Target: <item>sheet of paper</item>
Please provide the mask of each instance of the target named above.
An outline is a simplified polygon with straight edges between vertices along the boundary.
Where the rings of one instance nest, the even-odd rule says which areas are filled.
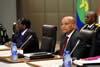
[[[4,51],[0,51],[0,57],[6,57],[11,56],[11,50],[8,50]],[[23,54],[23,50],[17,50],[17,53],[19,53]]]
[[[11,55],[11,50],[6,50],[8,51],[0,51],[0,57],[6,57]]]
[[[59,60],[51,60],[41,61],[33,62],[29,62],[29,63],[41,66],[42,67],[61,67],[63,63],[63,60],[61,59],[57,59]]]
[[[10,49],[10,48],[4,45],[0,45],[0,50],[3,49]]]
[[[22,49],[18,49],[17,52],[18,53],[23,54],[23,50]]]
[[[100,63],[100,58],[96,59],[98,60],[93,60],[89,61],[85,60],[74,60],[73,63],[80,66],[83,66],[83,64],[89,64],[96,63]]]
[[[28,57],[32,56],[32,53],[26,53],[28,54],[24,54],[24,56]]]

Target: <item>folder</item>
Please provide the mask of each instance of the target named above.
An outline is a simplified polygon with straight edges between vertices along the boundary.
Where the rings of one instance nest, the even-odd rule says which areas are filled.
[[[49,58],[53,58],[55,56],[51,53],[47,52],[38,52],[34,53],[30,53],[24,54],[26,60],[27,59],[31,59],[29,60],[36,59],[40,59]]]

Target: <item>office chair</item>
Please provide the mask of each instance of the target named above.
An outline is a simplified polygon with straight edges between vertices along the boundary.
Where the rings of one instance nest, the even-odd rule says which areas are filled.
[[[43,25],[42,30],[42,39],[41,46],[40,50],[43,51],[48,52],[52,52],[50,53],[54,52],[56,43],[56,36],[57,26],[55,25]]]
[[[95,34],[96,32],[89,30],[82,30],[82,32],[80,32],[79,37],[79,38],[82,44],[83,42],[84,46],[84,51],[86,55],[83,56],[90,57],[94,55],[95,47]],[[88,49],[88,50],[87,51],[87,49]]]
[[[56,43],[56,36],[57,26],[55,25],[43,25],[42,28],[42,40],[40,50],[37,52],[31,53],[30,57],[28,58],[32,59],[36,59],[47,58],[51,58],[55,56],[52,54],[54,52]],[[19,55],[20,57],[20,54]],[[23,56],[22,55],[22,57],[23,57]]]
[[[90,30],[82,30],[79,35],[79,39],[85,40],[92,39],[94,38],[95,32]]]

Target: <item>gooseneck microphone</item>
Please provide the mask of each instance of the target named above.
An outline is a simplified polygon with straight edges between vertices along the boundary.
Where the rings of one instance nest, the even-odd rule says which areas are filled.
[[[30,35],[28,39],[20,46],[20,49],[22,49],[22,48],[32,37],[32,35]],[[23,47],[23,49],[24,49],[24,48]]]
[[[70,53],[70,57],[80,42],[80,40],[78,40],[76,44]]]
[[[23,58],[25,56],[22,54],[21,53],[20,51],[22,48],[25,49],[23,48],[28,41],[32,38],[32,35],[29,36],[29,37],[20,47],[18,55],[19,58]]]

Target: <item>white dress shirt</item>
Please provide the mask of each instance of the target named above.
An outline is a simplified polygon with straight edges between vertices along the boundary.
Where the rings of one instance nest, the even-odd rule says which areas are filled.
[[[26,29],[21,33],[22,37],[28,29]]]
[[[66,37],[68,37],[67,43],[68,43],[70,38],[71,38],[72,35],[75,30],[73,30],[70,34],[66,34]]]

